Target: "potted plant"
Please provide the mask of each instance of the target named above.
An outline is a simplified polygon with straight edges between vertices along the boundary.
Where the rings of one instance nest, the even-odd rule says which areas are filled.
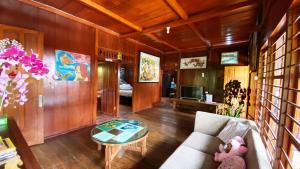
[[[247,89],[241,87],[241,82],[240,82],[237,80],[231,80],[225,85],[224,94],[224,111],[223,113],[228,116],[235,117],[239,117],[243,110],[245,102],[244,102],[247,96]]]
[[[17,104],[22,105],[28,100],[26,96],[28,92],[27,88],[28,84],[27,79],[32,77],[38,80],[45,77],[49,73],[49,69],[45,65],[38,57],[39,56],[32,51],[31,50],[31,54],[27,54],[23,47],[20,43],[15,40],[5,39],[0,40],[0,111],[3,112],[3,107],[7,107],[10,104],[14,105],[15,108]],[[0,124],[7,124],[7,116],[4,111],[0,119]]]

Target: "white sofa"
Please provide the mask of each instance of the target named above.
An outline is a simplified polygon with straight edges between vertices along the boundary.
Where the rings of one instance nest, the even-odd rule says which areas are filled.
[[[218,151],[219,144],[223,144],[221,140],[215,136],[219,135],[218,134],[225,126],[230,119],[232,119],[231,117],[223,116],[210,113],[202,112],[199,111],[196,113],[194,131],[190,135],[175,151],[164,163],[159,169],[216,169],[219,164],[214,161],[214,153]],[[251,125],[252,129],[248,131],[247,135],[245,137],[245,141],[249,150],[245,157],[246,164],[248,169],[270,169],[272,168],[267,158],[265,148],[260,136],[257,130],[256,124],[252,121],[244,119],[236,119],[243,123],[247,123]]]

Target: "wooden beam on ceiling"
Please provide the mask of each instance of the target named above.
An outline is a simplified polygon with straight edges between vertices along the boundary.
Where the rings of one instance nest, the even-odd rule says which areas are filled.
[[[141,42],[131,38],[128,38],[127,40],[142,46],[145,46],[153,50],[160,52],[162,55],[164,52],[158,49],[153,47]]]
[[[172,9],[173,10],[184,20],[188,20],[189,18],[188,14],[185,11],[182,7],[177,1],[178,0],[166,0],[166,1],[168,4]],[[187,25],[191,28],[191,29],[196,35],[199,39],[210,47],[211,45],[210,41],[207,40],[201,32],[199,32],[199,31],[193,23],[191,23]]]
[[[40,2],[38,2],[34,0],[18,0],[18,1],[31,6],[47,11],[55,14],[66,18],[80,23],[103,31],[110,34],[117,36],[120,36],[120,34],[114,31],[104,27],[98,25],[94,23],[76,16],[65,12],[61,10],[51,6],[44,4]]]
[[[87,6],[97,10],[101,12],[118,21],[130,27],[131,28],[132,28],[137,31],[141,32],[142,31],[142,27],[139,26],[124,18],[118,15],[110,10],[107,9],[95,2],[91,0],[78,0],[78,1]]]
[[[130,27],[139,32],[142,32],[142,27],[140,27],[137,25],[127,20],[116,14],[110,10],[107,9],[102,6],[91,0],[77,0],[80,2],[103,13],[120,22]],[[153,35],[148,33],[143,33],[147,36],[152,39],[156,38],[155,40],[172,48],[176,50],[178,49],[178,48],[172,45],[167,42],[160,39],[159,39]]]
[[[157,36],[153,34],[149,33],[146,33],[146,35],[155,41],[156,41],[165,45],[179,52],[180,52],[180,49],[173,45],[163,40]]]
[[[231,46],[235,46],[244,45],[249,43],[249,40],[242,40],[238,41],[234,41],[230,43],[226,42],[215,43],[213,46],[214,49],[218,48],[222,48]]]
[[[191,23],[198,22],[210,19],[215,17],[226,16],[242,12],[246,9],[251,8],[253,8],[257,6],[256,0],[250,0],[232,5],[225,7],[221,7],[212,9],[190,17],[186,20],[181,19],[181,20],[174,21],[167,23],[147,28],[143,29],[142,33],[150,33],[159,31],[164,29],[168,26],[172,27],[176,27],[189,24]],[[141,32],[134,32],[130,33],[121,35],[123,37],[131,37],[139,34]]]
[[[76,16],[65,12],[61,10],[51,6],[38,2],[34,0],[18,0],[18,1],[31,6],[53,13],[60,16],[64,17],[73,21],[78,22],[85,25],[89,26],[96,29],[96,30],[98,29],[105,32],[115,36],[120,37],[120,34],[110,29],[106,28],[94,23]],[[160,50],[151,46],[150,46],[138,41],[131,38],[128,38],[128,40],[143,46],[145,46],[161,53],[163,53],[164,52]]]
[[[203,34],[199,31],[193,23],[187,25],[193,30],[193,31],[197,36],[197,37],[203,41],[208,47],[211,47],[212,45],[210,41],[205,38]]]
[[[182,7],[177,1],[178,0],[165,0],[167,3],[172,9],[173,10],[184,20],[186,20],[190,17],[188,15]]]
[[[222,48],[230,46],[233,47],[231,46],[236,46],[245,45],[249,43],[249,41],[247,40],[242,40],[244,41],[239,41],[233,42],[229,44],[225,42],[222,42],[214,44],[210,49],[215,49]],[[162,54],[171,54],[182,53],[186,53],[200,51],[208,50],[209,48],[206,46],[197,46],[199,47],[195,47],[182,49],[181,50],[180,52],[176,51],[165,52]]]

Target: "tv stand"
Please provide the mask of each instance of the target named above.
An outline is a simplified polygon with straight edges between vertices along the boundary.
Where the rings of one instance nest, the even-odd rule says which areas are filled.
[[[176,98],[172,98],[171,101],[173,105],[173,109],[176,109],[178,107],[183,107],[185,108],[199,110],[207,112],[216,113],[217,106],[221,103],[211,102],[199,101],[194,99]]]

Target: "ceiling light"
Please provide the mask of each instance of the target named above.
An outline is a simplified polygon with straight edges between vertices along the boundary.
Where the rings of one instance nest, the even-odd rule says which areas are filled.
[[[166,33],[169,34],[170,34],[170,26],[166,27]]]

